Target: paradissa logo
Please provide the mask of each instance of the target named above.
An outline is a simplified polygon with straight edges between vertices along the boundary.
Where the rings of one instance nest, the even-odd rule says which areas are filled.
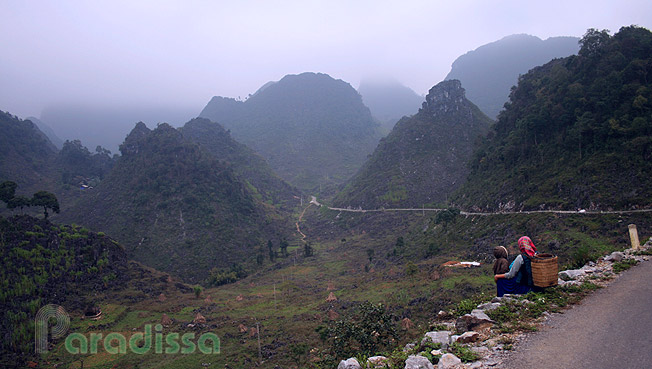
[[[65,340],[65,349],[71,354],[96,354],[101,346],[108,354],[126,354],[128,349],[132,352],[138,354],[146,354],[151,352],[153,347],[153,354],[190,354],[195,353],[197,349],[204,354],[220,354],[220,339],[215,333],[204,333],[195,341],[195,332],[181,334],[174,332],[163,335],[161,324],[156,324],[152,333],[152,324],[146,324],[143,332],[136,332],[127,339],[123,334],[114,332],[105,336],[101,333],[90,333],[87,337],[80,333],[73,333],[68,335]],[[52,332],[52,338],[62,337],[69,324],[69,316],[62,307],[54,305],[48,305],[37,312],[36,320],[36,353],[47,353],[47,324],[49,319],[53,317],[58,320]]]

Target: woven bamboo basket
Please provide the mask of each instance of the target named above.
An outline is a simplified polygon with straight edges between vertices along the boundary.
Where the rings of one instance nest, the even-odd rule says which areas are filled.
[[[558,283],[558,259],[556,255],[542,253],[544,254],[538,254],[531,258],[531,265],[534,285],[538,287],[547,287],[556,286]]]

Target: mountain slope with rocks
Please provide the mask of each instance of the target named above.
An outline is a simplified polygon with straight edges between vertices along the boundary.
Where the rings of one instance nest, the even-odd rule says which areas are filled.
[[[511,87],[517,84],[519,75],[526,73],[530,69],[548,62],[555,58],[565,57],[577,53],[579,47],[578,43],[579,39],[575,37],[553,37],[543,40],[535,36],[522,34],[508,36],[497,41],[484,45],[457,58],[453,63],[446,80],[453,79],[459,79],[467,91],[467,97],[492,119],[496,118],[508,100]]]
[[[87,191],[74,208],[60,214],[63,219],[107,232],[124,244],[129,257],[192,282],[202,281],[213,267],[228,267],[235,263],[244,263],[251,258],[253,248],[270,239],[278,239],[288,227],[283,222],[283,217],[271,206],[257,200],[248,185],[239,177],[228,163],[218,160],[195,144],[184,139],[183,134],[165,123],[151,131],[142,123],[138,123],[120,147],[122,154],[111,171],[97,187]]]
[[[357,91],[344,81],[336,80],[326,74],[305,73],[297,75],[288,75],[276,83],[266,85],[245,101],[241,102],[226,98],[214,97],[199,116],[219,123],[231,131],[234,138],[250,147],[263,156],[278,175],[293,185],[305,190],[309,190],[344,183],[357,171],[376,145],[380,136],[378,127]]]
[[[465,91],[458,80],[440,82],[430,90],[422,107],[417,114],[401,119],[387,137],[383,138],[371,157],[360,171],[334,200],[335,205],[358,207],[369,209],[385,207],[420,207],[427,204],[444,203],[449,194],[461,185],[468,172],[465,165],[471,154],[475,141],[488,130],[491,120],[465,97]]]
[[[578,55],[556,60],[534,69],[519,79],[519,84],[512,92],[510,102],[474,155],[468,180],[453,198],[453,202],[466,208],[493,210],[581,209],[632,209],[652,206],[652,104],[652,88],[649,76],[652,71],[652,32],[646,29],[633,26],[623,28],[611,37],[606,31],[589,30],[582,40],[582,47]]]

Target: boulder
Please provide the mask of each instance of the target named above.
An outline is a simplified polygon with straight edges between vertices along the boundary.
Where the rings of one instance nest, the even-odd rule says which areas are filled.
[[[361,365],[359,363],[356,358],[349,358],[349,359],[341,361],[338,366],[337,369],[362,369]]]
[[[372,356],[374,357],[369,357],[367,360],[367,368],[386,368],[388,358],[383,356]]]
[[[438,369],[447,369],[454,368],[457,366],[462,364],[462,362],[459,358],[452,354],[448,353],[443,355],[442,356],[439,360],[438,367]]]
[[[425,333],[423,338],[421,342],[421,346],[425,346],[428,343],[440,343],[443,348],[447,347],[450,342],[450,331],[437,331],[435,332],[429,332]]]
[[[616,251],[614,252],[613,252],[604,259],[606,261],[614,262],[618,262],[622,261],[625,255],[621,252]]]
[[[490,303],[481,304],[477,306],[477,310],[478,309],[486,311],[490,311],[495,309],[502,305],[501,304],[497,302],[488,302]]]
[[[405,362],[405,366],[404,369],[434,369],[433,364],[425,357],[418,355],[410,355]]]
[[[585,274],[583,270],[567,270],[559,272],[559,278],[566,281],[573,280],[575,280],[582,276],[586,275]]]
[[[406,353],[412,350],[416,347],[416,344],[412,343],[407,343],[403,349],[403,352],[407,352]]]
[[[455,340],[454,342],[463,343],[470,343],[479,341],[481,337],[479,333],[474,331],[469,331],[464,333]]]
[[[492,326],[494,323],[482,310],[476,309],[469,314],[467,314],[458,318],[455,324],[455,327],[458,332],[464,332],[476,330],[481,330]]]

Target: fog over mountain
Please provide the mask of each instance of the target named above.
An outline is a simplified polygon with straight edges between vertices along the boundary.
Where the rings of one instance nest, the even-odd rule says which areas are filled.
[[[195,110],[165,106],[156,106],[130,107],[118,106],[112,107],[100,105],[63,105],[46,108],[42,113],[40,120],[52,129],[54,133],[63,140],[71,140],[78,139],[92,151],[99,145],[109,150],[113,153],[119,153],[118,148],[136,122],[142,121],[150,127],[154,127],[159,123],[165,122],[178,127],[196,115]]]

